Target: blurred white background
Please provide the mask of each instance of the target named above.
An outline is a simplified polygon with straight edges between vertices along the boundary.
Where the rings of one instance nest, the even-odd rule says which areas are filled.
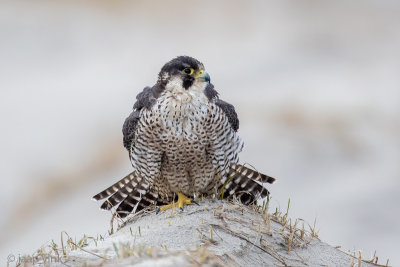
[[[203,62],[221,98],[235,105],[241,121],[239,132],[246,145],[240,161],[250,163],[263,172],[277,178],[277,183],[269,187],[272,194],[272,208],[279,206],[284,209],[291,198],[290,216],[303,218],[312,224],[316,217],[320,239],[346,250],[361,250],[368,259],[376,249],[380,263],[400,264],[399,244],[400,160],[400,2],[387,0],[339,1],[137,1],[49,1],[1,1],[0,6],[0,104],[1,128],[0,181],[2,209],[0,219],[0,265],[6,262],[7,254],[29,254],[51,239],[59,243],[60,232],[65,230],[72,236],[104,234],[109,227],[110,213],[98,211],[98,205],[90,200],[92,196],[131,171],[128,155],[122,145],[122,123],[131,111],[136,96],[146,85],[153,85],[163,64],[177,55],[190,55]]]

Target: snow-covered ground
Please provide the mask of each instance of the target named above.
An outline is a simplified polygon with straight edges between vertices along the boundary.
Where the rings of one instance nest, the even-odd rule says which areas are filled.
[[[11,252],[16,255],[32,252],[47,240],[58,239],[63,229],[73,235],[104,233],[108,226],[109,214],[97,210],[98,205],[90,201],[90,197],[131,170],[127,155],[122,146],[121,125],[131,109],[136,95],[144,86],[154,84],[158,71],[165,62],[178,55],[192,55],[203,62],[222,98],[236,106],[241,122],[239,132],[246,144],[241,160],[278,179],[272,187],[272,206],[284,207],[291,198],[290,215],[312,222],[316,216],[321,239],[333,245],[352,250],[362,249],[366,257],[375,251],[383,263],[388,257],[394,266],[400,264],[397,241],[400,221],[397,204],[400,200],[400,56],[399,4],[395,1],[366,1],[296,2],[236,1],[204,1],[197,3],[170,1],[166,4],[149,1],[122,2],[96,1],[83,2],[59,1],[2,1],[0,9],[0,66],[1,166],[0,175],[2,214],[0,218],[0,265]]]

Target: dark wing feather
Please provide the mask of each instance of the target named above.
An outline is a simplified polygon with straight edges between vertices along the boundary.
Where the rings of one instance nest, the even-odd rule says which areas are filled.
[[[210,83],[209,83],[205,89],[204,88],[204,93],[210,102],[211,101],[214,99],[218,98],[218,92],[214,89],[214,85]]]
[[[158,85],[151,87],[145,87],[142,92],[139,93],[136,97],[136,101],[133,107],[133,112],[126,119],[123,125],[123,130],[122,128],[123,136],[123,143],[125,148],[129,151],[133,140],[134,140],[136,128],[138,122],[140,118],[140,111],[144,108],[149,109],[153,106],[162,90]]]
[[[140,111],[138,110],[134,110],[124,122],[122,131],[123,133],[123,144],[125,148],[129,151],[133,140],[134,140],[136,128],[138,122],[140,118]]]
[[[234,106],[220,99],[216,99],[215,102],[215,104],[221,108],[227,117],[230,124],[232,128],[235,132],[239,129],[239,122],[237,114],[235,110]]]
[[[204,88],[204,93],[210,102],[215,101],[215,104],[222,109],[222,110],[228,118],[228,120],[232,128],[235,132],[238,130],[239,126],[239,122],[237,114],[235,110],[234,106],[218,98],[218,93],[215,89],[213,84],[209,83],[205,89]]]
[[[151,87],[145,87],[142,92],[139,93],[136,97],[136,101],[133,107],[133,109],[137,110],[141,110],[143,107],[149,109],[150,109],[153,104],[155,103],[156,99],[156,98],[153,93],[155,86]]]

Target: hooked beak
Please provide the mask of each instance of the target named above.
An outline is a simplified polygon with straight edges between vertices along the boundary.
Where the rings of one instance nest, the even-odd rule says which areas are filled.
[[[210,75],[206,72],[203,70],[201,70],[197,73],[196,78],[197,79],[200,81],[206,82],[210,83]]]

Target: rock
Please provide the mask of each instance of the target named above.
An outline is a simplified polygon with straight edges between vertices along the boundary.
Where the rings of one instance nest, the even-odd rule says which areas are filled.
[[[80,249],[69,251],[67,257],[61,260],[69,266],[94,265],[113,266],[251,266],[377,266],[360,260],[321,241],[314,234],[304,230],[302,221],[291,221],[281,214],[272,215],[267,213],[265,208],[217,200],[204,200],[199,202],[200,206],[186,206],[184,211],[170,210],[156,214],[152,211],[141,212],[123,224],[117,232],[101,240],[94,240]],[[52,266],[66,266],[59,262],[53,262]]]

